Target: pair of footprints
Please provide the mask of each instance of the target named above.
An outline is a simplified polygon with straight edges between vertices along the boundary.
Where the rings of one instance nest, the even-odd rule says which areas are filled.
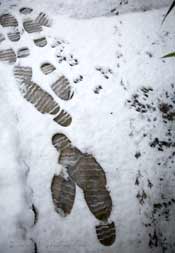
[[[52,139],[52,143],[59,153],[59,164],[61,164],[67,172],[67,177],[64,176],[64,173],[59,175],[54,175],[51,185],[52,200],[57,213],[66,216],[70,214],[74,203],[76,191],[76,185],[82,189],[84,196],[84,198],[90,211],[100,222],[96,227],[96,231],[97,237],[102,244],[106,246],[110,246],[114,243],[116,235],[115,226],[114,222],[110,222],[109,219],[112,209],[112,202],[109,191],[107,190],[105,173],[94,157],[91,155],[83,153],[75,147],[73,145],[69,139],[64,134],[55,134]],[[37,84],[32,81],[32,67],[16,66],[14,68],[14,75],[17,81],[19,89],[24,98],[34,106],[40,113],[53,115],[53,120],[65,128],[70,125],[72,121],[71,115],[59,106],[52,96],[45,91]],[[56,95],[61,99],[66,100],[70,100],[74,94],[68,80],[64,76],[60,76],[51,86],[51,88]],[[39,32],[41,31],[41,25],[48,25],[48,20],[45,14],[40,14],[35,21],[29,20],[23,23],[24,28],[28,33]],[[0,51],[0,60],[12,63],[16,63],[16,53],[11,49],[10,49]],[[0,24],[5,27],[18,25],[17,21],[11,14],[5,14],[0,17]],[[42,72],[47,75],[53,72],[55,68],[51,63],[44,63],[41,67]],[[29,53],[27,48],[22,48],[17,55],[19,57],[26,57]],[[23,14],[29,14],[32,10],[29,8],[23,8],[19,10]]]
[[[114,222],[108,222],[112,209],[112,201],[109,192],[106,187],[106,179],[105,172],[92,155],[82,153],[82,152],[72,145],[71,141],[63,134],[55,134],[52,139],[52,143],[59,153],[60,153],[58,162],[67,170],[68,177],[65,178],[62,174],[58,175],[54,175],[51,186],[52,197],[55,209],[59,214],[63,214],[65,216],[71,213],[71,212],[75,198],[76,184],[83,190],[85,200],[91,212],[101,223],[96,228],[97,237],[102,244],[106,246],[109,246],[113,244],[115,240],[115,226]],[[32,104],[40,113],[59,114],[53,119],[59,124],[65,127],[71,124],[72,119],[70,115],[62,109],[60,112],[60,107],[55,101],[52,96],[42,89],[36,84],[30,80],[31,76],[27,67],[20,67],[18,66],[14,68],[14,74],[18,81],[19,89],[26,100]],[[73,94],[69,82],[65,77],[61,77],[51,86],[53,90],[57,95],[60,98],[67,100],[72,98]]]

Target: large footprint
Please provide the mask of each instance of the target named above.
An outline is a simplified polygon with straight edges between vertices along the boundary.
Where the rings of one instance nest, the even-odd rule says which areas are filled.
[[[72,145],[71,141],[63,134],[55,134],[52,139],[52,143],[59,153],[59,162],[63,167],[67,169],[67,173],[68,175],[67,179],[61,178],[56,178],[60,176],[54,176],[52,182],[51,187],[53,202],[57,211],[61,206],[63,207],[60,212],[66,215],[70,213],[72,208],[75,196],[74,183],[76,184],[83,190],[84,198],[91,213],[101,222],[96,228],[97,237],[102,244],[106,246],[112,245],[115,240],[115,226],[114,222],[110,223],[108,222],[112,209],[112,201],[109,193],[106,187],[106,179],[105,172],[93,156],[89,154],[83,153]],[[66,187],[66,195],[64,195]],[[65,196],[64,198],[61,196]]]

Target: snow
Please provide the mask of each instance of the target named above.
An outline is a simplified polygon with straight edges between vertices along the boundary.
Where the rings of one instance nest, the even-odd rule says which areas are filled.
[[[0,147],[1,152],[0,161],[1,219],[1,233],[0,252],[34,252],[34,241],[37,245],[38,252],[45,253],[51,252],[92,253],[125,253],[174,252],[174,205],[169,211],[169,220],[164,219],[163,213],[152,222],[153,208],[154,204],[162,201],[162,193],[164,202],[174,197],[174,178],[175,172],[170,163],[174,162],[174,157],[169,158],[174,150],[174,146],[161,152],[150,147],[149,143],[156,137],[167,141],[167,128],[174,129],[174,123],[163,124],[161,115],[158,109],[153,113],[149,111],[145,114],[138,113],[128,105],[127,100],[142,87],[152,87],[153,91],[148,99],[149,103],[154,102],[158,108],[158,102],[171,99],[163,96],[166,91],[173,94],[171,86],[174,81],[174,71],[175,63],[173,59],[162,60],[161,56],[173,50],[175,42],[174,23],[174,17],[170,15],[163,27],[161,24],[162,18],[166,11],[163,7],[172,1],[129,1],[128,8],[120,12],[130,12],[122,15],[109,17],[111,9],[117,6],[116,1],[57,1],[42,1],[42,7],[40,1],[13,1],[2,2],[2,13],[11,6],[10,12],[17,18],[21,32],[24,17],[18,13],[19,8],[25,6],[32,6],[34,12],[29,15],[34,18],[42,9],[53,21],[52,28],[44,28],[42,34],[48,38],[48,45],[42,49],[34,46],[32,39],[36,36],[24,33],[20,41],[15,43],[6,40],[0,44],[1,49],[12,47],[15,51],[22,46],[29,46],[31,54],[28,58],[18,59],[16,64],[33,67],[33,80],[51,94],[59,104],[63,108],[71,114],[73,120],[71,126],[64,128],[52,121],[50,115],[42,115],[30,104],[23,99],[12,74],[13,66],[4,63],[0,63],[1,78],[0,83],[0,106],[1,110],[0,119],[1,138]],[[77,187],[76,198],[72,213],[66,218],[61,217],[55,212],[51,197],[50,185],[54,173],[59,174],[61,167],[58,163],[58,154],[50,142],[53,134],[62,132],[83,152],[93,154],[106,173],[108,186],[112,196],[113,208],[110,220],[116,223],[117,235],[115,243],[109,248],[101,245],[96,238],[95,227],[98,223],[88,209],[81,190]],[[56,97],[50,87],[57,75],[64,74],[70,80],[75,93],[72,100],[65,102]],[[39,68],[42,63],[48,61],[57,66],[57,72],[47,77],[42,74]],[[158,246],[149,247],[149,234],[153,234],[155,227],[158,234],[159,240]],[[30,210],[33,203],[39,212],[38,222],[33,226],[34,213]],[[70,67],[69,62],[71,53],[79,62],[78,66]],[[143,204],[139,203],[138,193],[142,193],[144,189],[147,195]],[[66,56],[68,61],[59,64],[56,55]],[[62,40],[61,44],[55,48],[49,47],[57,39]],[[78,83],[73,82],[80,74],[84,79]],[[136,12],[144,9],[150,9],[154,8],[159,9],[145,12]],[[98,95],[94,92],[98,86],[103,86]],[[138,160],[135,156],[136,152],[142,153]],[[100,67],[104,70],[104,74],[95,69]],[[153,185],[151,189],[148,185],[148,178]],[[135,184],[137,176],[139,180],[139,185]],[[1,27],[2,32],[6,33],[6,29]],[[157,116],[157,121],[152,120]],[[162,166],[157,166],[160,161]],[[107,80],[104,75],[108,76]],[[146,132],[147,136],[143,137]]]
[[[161,8],[170,5],[171,0],[155,0],[157,1],[150,0],[144,1],[146,0],[82,0],[78,0],[74,1],[70,0],[51,0],[47,1],[42,1],[42,6],[40,1],[35,1],[35,7],[40,10],[42,9],[46,10],[50,9],[56,14],[61,14],[70,16],[78,18],[85,18],[98,17],[106,15],[109,16],[114,15],[118,15],[118,13],[123,13],[139,11],[145,11],[153,9]],[[24,5],[24,3],[29,7],[33,7],[33,1],[29,0],[7,0],[2,2],[2,8],[3,6],[3,2],[7,10],[9,6],[15,7],[13,5]]]

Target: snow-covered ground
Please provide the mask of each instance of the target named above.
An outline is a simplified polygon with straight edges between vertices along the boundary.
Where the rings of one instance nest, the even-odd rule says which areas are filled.
[[[21,47],[29,47],[30,55],[25,58],[18,58],[15,65],[28,66],[33,68],[33,81],[53,96],[60,106],[72,115],[72,124],[67,128],[57,125],[48,114],[43,115],[22,97],[13,74],[13,64],[0,62],[0,130],[1,135],[0,178],[1,207],[0,252],[4,253],[17,252],[31,252],[46,253],[50,252],[93,253],[146,253],[175,252],[175,219],[175,175],[174,164],[175,160],[174,117],[175,92],[174,73],[175,63],[174,59],[161,59],[162,56],[174,49],[175,43],[174,17],[170,16],[162,27],[161,22],[170,1],[129,1],[128,7],[121,6],[121,11],[129,13],[120,15],[112,15],[111,10],[118,7],[120,1],[57,1],[29,1],[25,0],[17,1],[13,0],[1,2],[1,14],[8,12],[17,18],[21,39],[17,42],[11,42],[7,37],[8,28],[0,27],[0,32],[7,38],[0,43],[0,50],[11,48],[16,52]],[[66,217],[61,217],[55,212],[52,200],[50,187],[53,175],[58,174],[62,168],[58,163],[58,154],[51,142],[52,136],[56,133],[63,133],[71,140],[73,144],[83,152],[93,154],[106,173],[108,189],[111,194],[113,205],[110,220],[116,223],[116,240],[112,246],[106,247],[100,244],[96,237],[95,226],[99,223],[88,209],[81,190],[77,186],[75,202],[71,214]],[[47,38],[48,44],[42,48],[36,47],[33,41],[40,34],[29,34],[25,32],[22,25],[25,16],[19,13],[19,8],[28,6],[34,10],[28,16],[32,18],[36,17],[40,11],[44,11],[52,21],[52,27],[44,27],[41,34]],[[69,101],[63,101],[56,96],[50,87],[56,78],[63,74],[68,78],[74,91],[74,97]],[[56,67],[56,71],[46,77],[40,70],[40,64],[50,62]],[[90,19],[74,19],[84,17]],[[148,9],[157,8],[145,12]]]
[[[20,5],[24,5],[33,7],[34,4],[35,8],[40,10],[43,9],[48,10],[48,9],[52,10],[56,14],[61,14],[75,17],[80,18],[85,18],[98,17],[106,15],[109,16],[114,15],[118,15],[122,13],[140,11],[145,11],[153,9],[159,9],[166,6],[169,6],[172,1],[170,0],[141,0],[75,0],[77,1],[69,0],[56,0],[42,1],[42,3],[38,0],[33,3],[33,0],[25,0],[25,2],[22,0],[1,0],[2,6],[5,4],[6,8],[9,8],[9,6]]]

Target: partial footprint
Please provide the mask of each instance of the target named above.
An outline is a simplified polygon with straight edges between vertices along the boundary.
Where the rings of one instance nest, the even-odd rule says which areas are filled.
[[[66,216],[70,214],[74,203],[75,197],[76,188],[74,182],[69,178],[65,179],[62,175],[55,175],[52,180],[51,189],[53,202],[55,207],[56,212],[63,216]]]
[[[6,13],[8,14],[4,14],[0,16],[0,24],[4,27],[16,27],[18,26],[18,22],[15,17],[10,14]]]
[[[96,186],[96,180],[94,177],[94,184],[92,188],[84,191],[84,197],[89,208],[92,213],[98,220],[105,221],[109,218],[112,210],[112,201],[109,193],[105,187],[103,185],[102,188],[100,186]],[[98,184],[98,179],[97,182]]]
[[[14,75],[16,79],[16,80],[23,81],[28,80],[29,82],[32,78],[32,69],[33,68],[29,67],[15,66],[14,69]]]
[[[69,82],[67,78],[64,77],[66,76],[61,76],[56,82],[51,85],[52,90],[53,90],[58,97],[64,100],[70,100],[73,96],[74,94],[71,87]]]
[[[108,246],[112,245],[115,241],[116,237],[116,233],[115,224],[114,222],[111,223],[101,224],[97,226],[96,225],[96,229],[97,237],[102,244],[106,246]]]
[[[19,12],[22,14],[26,15],[31,13],[33,10],[32,8],[27,7],[23,7],[21,8],[20,8]]]
[[[4,61],[10,63],[15,63],[16,61],[16,55],[13,49],[9,48],[11,49],[0,50],[0,61]]]
[[[71,142],[64,134],[56,133],[58,134],[55,134],[52,138],[52,143],[54,147],[55,147],[58,152],[62,151],[67,148],[72,147]]]
[[[40,70],[44,73],[43,74],[47,75],[51,73],[56,70],[55,66],[52,64],[48,62],[44,63],[43,63],[40,68],[42,69]]]
[[[31,19],[27,19],[23,22],[23,26],[26,32],[30,33],[34,33],[41,32],[42,30],[42,28],[40,24],[35,21]]]
[[[53,120],[62,126],[66,127],[70,125],[72,121],[72,118],[69,113],[68,113],[64,110],[62,109],[60,112]]]
[[[47,45],[47,41],[45,37],[40,37],[42,38],[34,39],[35,46],[36,45],[38,47],[43,47]]]
[[[30,51],[29,48],[25,47],[21,47],[23,48],[18,49],[17,53],[17,57],[20,58],[24,58],[30,55]]]
[[[41,12],[37,17],[37,18],[34,20],[42,26],[50,27],[52,22],[51,21],[47,15],[45,13]]]
[[[40,86],[33,82],[28,80],[26,80],[18,84],[19,89],[24,98],[29,102],[40,112],[44,114],[49,113],[47,114],[56,115],[56,116],[53,120],[55,121],[62,126],[66,127],[70,125],[72,121],[72,119],[70,115],[66,112],[63,110],[60,111],[60,108],[58,104],[52,97],[52,96],[42,89],[41,90]]]
[[[13,32],[9,32],[7,35],[10,41],[11,40],[13,42],[15,42],[20,40],[20,32],[19,31],[15,31]]]

